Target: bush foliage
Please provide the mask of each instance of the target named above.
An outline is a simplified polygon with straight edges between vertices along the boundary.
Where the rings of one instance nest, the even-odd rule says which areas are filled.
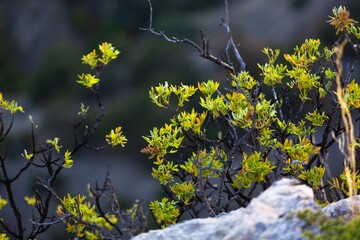
[[[161,36],[168,42],[189,44],[198,50],[201,56],[229,70],[226,84],[211,80],[191,85],[173,85],[165,82],[151,88],[149,92],[150,100],[158,107],[171,113],[171,117],[162,127],[154,127],[143,139],[148,143],[142,150],[153,162],[152,175],[163,187],[166,197],[150,202],[149,210],[159,227],[165,227],[187,217],[213,216],[247,205],[251,199],[270,186],[272,182],[283,176],[297,177],[313,188],[317,201],[323,204],[356,194],[360,188],[360,180],[355,163],[355,154],[360,141],[355,137],[360,105],[360,87],[353,76],[360,57],[360,45],[356,44],[360,36],[360,28],[345,7],[334,8],[328,23],[334,26],[337,39],[333,46],[322,46],[320,39],[307,39],[290,53],[281,54],[279,49],[264,48],[263,52],[267,57],[267,62],[258,64],[261,76],[255,77],[245,70],[245,65],[236,47],[232,48],[241,69],[237,70],[229,58],[225,61],[210,54],[207,39],[201,34],[202,46],[187,39],[168,38],[163,32],[156,32],[152,26],[152,14],[148,31]],[[146,211],[138,200],[130,209],[122,209],[119,205],[115,190],[108,176],[102,186],[89,186],[89,196],[75,195],[59,196],[53,186],[63,170],[68,171],[76,163],[75,156],[81,148],[94,149],[89,143],[106,113],[99,94],[100,74],[112,60],[116,59],[120,53],[110,43],[104,42],[81,59],[94,73],[79,73],[77,82],[92,92],[97,101],[97,116],[92,125],[84,125],[90,107],[82,104],[76,120],[73,125],[75,143],[70,149],[63,149],[60,139],[55,137],[42,143],[37,143],[33,118],[29,116],[32,133],[31,146],[23,151],[24,164],[16,173],[10,172],[6,152],[0,155],[1,170],[0,183],[6,191],[0,198],[0,209],[9,207],[15,217],[15,224],[0,218],[1,239],[34,239],[45,232],[53,225],[59,223],[65,224],[65,230],[76,238],[91,239],[126,239],[148,229]],[[24,196],[24,201],[33,209],[32,228],[27,230],[19,208],[20,200],[15,198],[13,184],[27,171],[33,171],[34,167],[47,173],[38,178],[40,189],[33,187],[33,196]],[[25,110],[14,101],[9,101],[0,93],[0,105],[3,110],[0,116],[0,141],[3,145],[12,130],[15,116]],[[117,126],[103,139],[107,144],[96,149],[120,146],[124,147],[127,142],[121,126]],[[346,70],[341,67],[345,45],[357,55]],[[339,177],[330,175],[329,164],[332,160],[344,162],[344,171]],[[343,154],[343,159],[332,159],[329,155],[329,149],[336,145]],[[226,17],[222,24],[226,28],[230,28]],[[231,35],[227,30],[230,45],[234,44]],[[51,203],[55,199],[58,208],[53,209]]]

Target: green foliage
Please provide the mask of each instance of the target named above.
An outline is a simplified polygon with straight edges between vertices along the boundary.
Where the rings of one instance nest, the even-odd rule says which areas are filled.
[[[271,148],[275,149],[275,148],[279,147],[279,145],[277,139],[273,137],[274,130],[271,129],[267,127],[265,127],[260,130],[258,138],[257,138],[260,144],[266,148]]]
[[[62,152],[63,147],[60,143],[60,138],[47,139],[44,143],[37,143],[35,130],[38,126],[34,124],[32,116],[28,116],[32,131],[32,144],[28,149],[24,149],[21,155],[26,161],[17,173],[9,173],[5,154],[0,157],[0,184],[6,187],[7,199],[0,197],[0,209],[9,206],[16,220],[16,227],[12,230],[12,224],[8,223],[6,219],[0,218],[1,226],[5,226],[6,234],[1,234],[1,239],[9,239],[7,234],[17,239],[34,239],[40,234],[46,231],[52,225],[59,222],[66,224],[66,232],[73,234],[75,238],[90,239],[100,239],[107,238],[114,229],[118,229],[117,224],[127,214],[114,209],[119,207],[114,193],[108,178],[104,188],[97,187],[95,191],[91,190],[89,195],[96,198],[97,212],[94,205],[85,200],[85,196],[78,195],[74,198],[69,194],[61,200],[53,188],[57,178],[62,170],[71,168],[74,162],[73,157],[79,149],[84,147],[99,150],[88,145],[90,138],[98,128],[106,112],[100,101],[98,89],[100,71],[112,60],[116,58],[119,53],[110,43],[104,43],[98,46],[102,56],[98,56],[95,50],[82,58],[83,62],[96,70],[95,75],[82,73],[79,77],[78,83],[92,90],[97,99],[100,112],[93,125],[84,124],[89,107],[81,103],[81,110],[78,114],[79,120],[73,122],[75,143],[72,147]],[[39,183],[44,189],[40,190],[33,185],[34,195],[25,197],[21,200],[33,209],[32,220],[33,226],[25,238],[25,234],[27,230],[24,225],[18,203],[14,196],[13,183],[31,167],[41,171],[41,177],[38,177]],[[0,142],[4,141],[12,129],[16,112],[25,112],[14,100],[9,102],[3,98],[4,94],[0,93],[0,107],[11,114],[11,123],[5,128],[3,115],[2,111],[0,115]],[[105,136],[106,142],[113,147],[119,145],[124,146],[128,140],[122,133],[120,125]],[[104,192],[112,192],[112,211],[105,211],[101,208],[100,199],[105,196]],[[57,219],[51,209],[54,197],[60,204],[57,210]],[[82,125],[86,131],[79,134],[79,129]],[[118,230],[122,236],[127,232]],[[84,136],[81,140],[78,135]],[[106,145],[99,148],[104,149]]]
[[[33,206],[35,206],[38,202],[36,197],[34,196],[28,197],[30,196],[25,196],[24,199],[28,205]]]
[[[57,153],[59,153],[61,148],[63,147],[59,145],[58,146],[60,139],[57,137],[56,136],[53,140],[49,139],[45,142],[53,146]]]
[[[325,116],[325,112],[322,112],[321,114],[316,111],[318,110],[313,111],[315,112],[310,112],[306,114],[305,118],[310,121],[313,126],[322,126],[325,120],[330,118],[326,115]]]
[[[97,84],[100,80],[95,76],[90,74],[86,74],[82,73],[81,75],[78,75],[79,80],[77,82],[82,85],[86,87],[86,88],[90,88],[95,84]]]
[[[174,165],[174,163],[170,161],[165,164],[162,163],[157,166],[157,168],[153,168],[152,171],[152,175],[155,179],[159,180],[161,184],[167,184],[172,181],[173,181],[174,178],[173,173],[177,172],[179,171],[178,166],[179,165]]]
[[[101,214],[97,213],[94,205],[87,201],[85,196],[78,195],[72,198],[69,194],[61,200],[61,205],[58,206],[57,214],[62,218],[64,217],[64,222],[67,226],[66,231],[73,234],[77,237],[88,239],[103,239],[107,234],[105,230],[112,231],[112,230],[119,220],[119,215],[112,213],[103,214],[104,212],[100,211]],[[93,69],[95,68],[97,71],[96,75],[98,76],[101,69],[108,64],[111,60],[116,59],[120,52],[113,47],[110,43],[105,42],[98,46],[100,51],[102,54],[100,58],[94,50],[82,58],[83,64],[87,64]],[[122,132],[122,127],[119,126],[109,132],[105,137],[106,142],[113,147],[120,145],[124,147],[127,142],[126,138]],[[81,73],[83,74],[78,75],[79,79],[77,82],[87,88],[91,89],[94,85],[99,83],[100,79],[94,76],[94,75]],[[73,152],[66,150],[64,154],[64,162],[62,165],[63,168],[71,168],[73,164],[72,156]],[[59,153],[62,146],[59,145],[59,138],[56,137],[52,140],[45,141],[49,144]],[[90,107],[85,107],[85,105],[81,102],[81,110],[78,114],[84,120]],[[28,159],[32,157],[25,151],[23,156]],[[30,204],[33,203],[32,199],[25,200]],[[89,190],[89,195],[93,197],[93,193]],[[97,94],[97,88],[92,90]],[[99,117],[96,121],[100,122]],[[108,190],[106,187],[104,190]]]
[[[79,116],[85,117],[86,116],[89,109],[89,106],[85,107],[85,106],[82,102],[81,104],[81,111],[79,112],[78,113]]]
[[[360,27],[356,26],[355,26],[352,24],[351,24],[347,26],[347,31],[352,34],[358,39],[360,39]]]
[[[297,176],[301,179],[305,180],[316,190],[322,187],[322,179],[324,175],[325,171],[325,169],[326,168],[322,167],[315,166],[315,167],[309,170],[302,170],[300,174]]]
[[[266,178],[267,175],[272,172],[273,169],[276,168],[267,158],[264,162],[259,152],[254,152],[254,153],[248,156],[244,153],[244,156],[242,169],[235,177],[234,181],[233,186],[238,189],[251,187],[252,183],[255,182],[265,182]]]
[[[183,111],[178,115],[177,120],[185,131],[191,131],[196,134],[199,135],[203,134],[202,133],[201,128],[207,116],[207,112],[202,112],[201,114],[192,109],[192,111],[190,112]],[[173,121],[175,124],[176,120]]]
[[[213,80],[208,80],[210,81],[199,83],[198,84],[198,89],[207,97],[211,97],[216,91],[220,85],[218,82],[214,82]]]
[[[34,154],[30,153],[29,155],[27,151],[25,148],[24,153],[21,154],[21,156],[28,160],[31,160],[33,158]]]
[[[170,186],[170,190],[174,193],[179,200],[183,201],[185,205],[187,205],[189,204],[191,199],[195,196],[195,187],[193,183],[191,182],[185,182],[181,183],[175,183],[174,185]]]
[[[111,131],[107,136],[106,134],[106,139],[107,143],[113,147],[118,146],[116,145],[121,145],[123,148],[127,142],[127,141],[126,137],[122,134],[122,127],[120,126],[118,127],[116,127],[115,130],[111,130]]]
[[[197,153],[192,153],[192,157],[189,158],[184,164],[180,165],[180,168],[189,173],[197,177],[201,174],[203,178],[218,178],[219,174],[223,168],[223,162],[227,157],[225,152],[219,149],[212,148],[210,151],[202,150]]]
[[[250,92],[253,88],[254,86],[258,85],[258,82],[251,76],[250,76],[249,72],[240,72],[238,75],[230,74],[232,78],[231,85],[234,87],[238,87],[245,91],[246,93]]]
[[[90,202],[85,201],[86,197],[84,196],[78,195],[75,197],[71,197],[69,193],[68,195],[63,198],[61,202],[62,205],[58,206],[57,214],[61,217],[65,215],[65,214],[69,214],[69,218],[67,218],[65,222],[67,227],[66,231],[73,234],[78,237],[88,239],[101,239],[101,232],[96,230],[97,227],[112,230],[113,226],[117,223],[118,219],[114,214],[108,214],[104,216],[100,216],[95,210],[95,206],[90,204]],[[96,228],[92,227],[96,225]]]
[[[0,91],[0,106],[5,110],[10,111],[11,114],[15,114],[18,110],[19,111],[23,113],[24,113],[24,111],[22,107],[18,105],[18,103],[14,100],[13,100],[10,102],[9,102],[3,98],[3,95]]]
[[[282,151],[283,151],[288,155],[290,159],[299,161],[305,164],[307,163],[310,157],[311,156],[316,153],[320,149],[313,149],[313,145],[309,139],[304,137],[305,138],[300,138],[298,143],[294,144],[293,145],[293,140],[287,138],[283,144],[281,146]]]
[[[334,177],[332,180],[333,181],[329,181],[331,188],[335,188],[341,190],[345,195],[349,197],[350,196],[349,187],[349,182],[346,175],[347,175],[347,172],[345,168],[343,172],[339,175],[339,179]],[[348,174],[352,175],[355,187],[355,193],[356,195],[359,189],[360,191],[360,176],[358,172],[351,172],[351,170]],[[340,178],[340,182],[339,180]]]
[[[71,152],[68,150],[67,149],[64,155],[64,162],[63,167],[66,168],[71,168],[73,164],[73,160],[71,158]]]
[[[0,233],[0,240],[10,240],[9,236],[8,238],[7,235],[5,233]]]
[[[297,46],[294,48],[294,53],[290,55],[291,54],[284,54],[284,56],[285,60],[289,62],[293,68],[299,67],[301,69],[306,70],[303,68],[307,68],[310,64],[312,64],[317,60],[318,60],[321,55],[319,51],[320,44],[320,40],[318,39],[306,39],[304,43],[300,46],[301,47]],[[295,76],[288,72],[289,76],[296,78],[295,77]]]
[[[0,195],[0,210],[7,205],[8,201],[5,199],[3,199]]]
[[[184,138],[183,136],[180,136],[181,129],[172,123],[173,124],[167,124],[159,129],[154,127],[149,136],[143,138],[148,142],[148,146],[141,151],[144,153],[150,154],[150,158],[156,157],[155,165],[161,165],[164,160],[164,156],[169,153],[176,153],[177,149],[180,145]]]
[[[117,57],[120,53],[121,52],[117,50],[111,45],[113,44],[105,42],[99,45],[99,49],[102,55],[99,57],[95,49],[93,51],[82,57],[82,63],[90,66],[91,68],[92,69],[97,68],[95,69],[100,69],[105,66],[111,61],[117,58]],[[78,75],[78,79],[77,82],[87,88],[92,88],[94,84],[98,84],[100,80],[97,75],[95,75],[82,73],[81,75]]]
[[[307,225],[319,229],[319,233],[314,233],[306,230],[303,234],[304,237],[310,240],[332,240],[341,239],[345,240],[360,239],[360,233],[358,230],[360,226],[360,216],[355,217],[347,222],[346,222],[341,218],[337,219],[333,219],[326,215],[320,211],[314,212],[310,210],[306,210],[296,213],[296,217],[305,221]]]
[[[277,113],[276,109],[275,104],[272,104],[270,100],[263,99],[263,95],[261,95],[258,100],[259,101],[255,106],[247,102],[247,106],[244,108],[240,108],[238,107],[235,111],[231,111],[232,118],[231,120],[234,125],[243,128],[251,128],[254,123],[255,118],[255,127],[258,129],[269,127],[276,119],[276,113]]]
[[[258,64],[258,67],[262,70],[262,74],[261,75],[263,78],[264,84],[268,86],[274,86],[277,84],[281,84],[282,80],[285,76],[285,72],[287,68],[287,67],[282,64],[278,64],[274,65],[274,64],[280,53],[280,49],[275,49],[275,50],[268,48],[264,48],[263,53],[267,55],[269,62],[262,66],[262,65]]]
[[[224,96],[218,96],[215,98],[208,97],[206,98],[200,98],[200,104],[203,108],[212,113],[215,118],[222,116],[226,114],[228,110],[225,100]]]
[[[95,49],[93,51],[82,57],[82,63],[88,65],[93,69],[94,68],[103,66],[107,65],[110,61],[116,59],[120,52],[113,47],[111,43],[103,42],[105,43],[103,43],[99,45],[99,49],[102,55],[99,57]]]
[[[359,84],[354,81],[356,80],[352,80],[344,90],[344,96],[346,103],[350,110],[351,109],[356,109],[360,108],[360,88]]]
[[[160,202],[156,200],[151,202],[149,206],[149,207],[153,214],[158,224],[163,228],[164,228],[171,224],[175,224],[179,215],[179,211],[176,207],[176,203],[175,201],[171,201],[170,202],[168,198],[162,198]]]
[[[190,86],[181,84],[181,86],[176,86],[170,85],[166,82],[163,84],[159,84],[158,88],[153,86],[149,92],[150,99],[153,100],[151,101],[160,107],[166,108],[170,108],[170,97],[173,93],[177,96],[178,100],[178,107],[182,107],[186,101],[187,102],[190,97],[195,93],[197,89],[193,86]]]

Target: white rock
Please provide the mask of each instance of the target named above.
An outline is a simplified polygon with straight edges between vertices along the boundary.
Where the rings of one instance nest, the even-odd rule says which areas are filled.
[[[305,222],[291,215],[293,212],[309,208],[315,211],[320,209],[313,199],[314,198],[312,189],[304,185],[299,185],[298,181],[284,178],[275,183],[257,198],[253,199],[246,209],[242,208],[213,218],[195,219],[186,221],[161,230],[154,230],[139,235],[133,238],[133,240],[203,240],[217,240],[221,239],[226,240],[241,240],[274,239],[278,240],[283,239],[303,239],[302,232],[306,226]]]

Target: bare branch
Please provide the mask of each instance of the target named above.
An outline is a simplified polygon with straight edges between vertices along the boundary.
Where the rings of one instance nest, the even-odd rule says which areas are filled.
[[[228,37],[228,40],[227,45],[225,49],[226,56],[227,58],[228,64],[232,65],[231,61],[230,60],[230,55],[229,50],[231,49],[240,65],[240,71],[245,71],[246,69],[246,65],[238,50],[236,45],[235,44],[232,36],[231,29],[229,24],[229,20],[228,1],[226,0],[224,0],[225,4],[225,18],[223,18],[221,23],[219,24],[223,26]]]
[[[65,220],[70,217],[70,214],[68,213],[64,213],[64,215],[62,217],[50,222],[39,222],[33,221],[31,218],[30,220],[33,225],[38,226],[45,226],[52,225],[63,222]]]
[[[164,32],[165,31],[155,31],[153,27],[153,10],[151,2],[151,0],[148,0],[150,11],[149,22],[149,26],[145,28],[138,28],[141,30],[147,31],[155,35],[163,37],[166,41],[175,44],[186,44],[191,46],[197,50],[202,58],[209,60],[222,67],[229,70],[230,72],[234,74],[236,72],[233,66],[217,57],[209,53],[209,41],[204,39],[204,33],[200,32],[202,44],[202,48],[197,44],[191,40],[186,38],[179,39],[173,36],[172,37],[168,37]]]

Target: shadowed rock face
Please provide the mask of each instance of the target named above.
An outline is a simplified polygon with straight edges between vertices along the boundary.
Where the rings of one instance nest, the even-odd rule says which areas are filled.
[[[359,212],[360,200],[360,194],[356,196],[334,202],[323,208],[323,212],[328,215],[332,218],[336,218],[343,217],[346,221],[350,220],[353,216],[353,211],[355,214]],[[352,210],[354,209],[355,211]]]
[[[224,239],[228,240],[253,239],[303,239],[302,234],[304,230],[311,231],[316,229],[306,228],[305,222],[295,217],[291,217],[291,213],[305,209],[320,210],[319,206],[314,201],[314,197],[312,189],[304,185],[300,185],[297,180],[284,178],[275,183],[257,198],[253,199],[246,209],[242,208],[228,213],[221,214],[215,218],[195,219],[174,225],[162,230],[156,230],[141,234],[133,238],[133,240],[149,240],[158,239],[156,240],[175,239],[183,240],[190,239],[202,239],[213,240]]]

